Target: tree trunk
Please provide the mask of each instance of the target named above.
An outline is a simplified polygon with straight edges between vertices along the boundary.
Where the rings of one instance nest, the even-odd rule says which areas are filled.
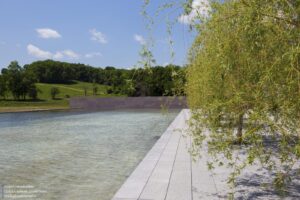
[[[243,139],[242,136],[243,138],[243,120],[244,114],[240,114],[239,116],[238,123],[237,135],[235,136],[237,136],[237,140],[238,144],[241,144]]]

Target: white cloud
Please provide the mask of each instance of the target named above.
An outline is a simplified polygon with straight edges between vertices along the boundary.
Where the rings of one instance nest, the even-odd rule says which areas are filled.
[[[178,20],[179,20],[180,23],[187,24],[193,24],[196,19],[200,17],[203,18],[207,18],[211,9],[210,4],[208,0],[193,0],[192,5],[192,9],[190,13],[186,15],[181,15]]]
[[[87,58],[90,58],[99,57],[103,55],[99,52],[92,52],[94,53],[89,53],[85,54],[86,59]]]
[[[102,44],[106,44],[108,42],[105,35],[104,34],[100,32],[95,29],[92,29],[89,31],[91,35],[91,40],[98,42]]]
[[[27,47],[28,54],[38,58],[44,59],[48,59],[52,58],[52,53],[47,51],[44,51],[35,46],[31,44],[30,43]]]
[[[81,56],[80,55],[71,50],[65,50],[61,52],[62,54],[71,59],[77,59]]]
[[[57,31],[49,28],[39,28],[41,29],[36,29],[36,33],[37,32],[39,37],[46,39],[53,38],[60,38],[61,36]]]
[[[67,59],[77,59],[81,56],[80,55],[71,50],[68,50],[58,51],[54,53],[52,53],[48,51],[41,50],[41,49],[31,44],[30,43],[27,47],[27,50],[28,54],[37,58],[44,59],[53,59],[57,60],[66,58]]]
[[[64,54],[61,52],[57,52],[53,55],[53,59],[57,60],[62,59],[64,58]]]
[[[134,36],[135,41],[136,41],[142,45],[145,45],[146,43],[146,41],[143,36],[136,34]]]

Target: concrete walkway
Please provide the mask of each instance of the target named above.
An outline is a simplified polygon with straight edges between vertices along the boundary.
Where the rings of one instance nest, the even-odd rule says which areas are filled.
[[[186,120],[189,118],[190,114],[188,110],[183,110],[176,118],[138,166],[115,195],[113,199],[114,200],[185,200],[200,199],[205,196],[207,200],[209,196],[217,194],[217,189],[213,178],[207,170],[206,162],[199,161],[194,163],[187,149],[190,147],[190,138],[185,136],[184,133],[187,126]]]
[[[198,200],[203,199],[207,200],[214,199],[227,199],[227,193],[230,191],[227,185],[227,178],[230,172],[227,168],[219,167],[212,172],[207,169],[207,164],[208,156],[205,150],[201,153],[202,157],[195,162],[193,161],[191,156],[188,151],[191,144],[191,139],[186,134],[187,124],[186,122],[190,116],[189,110],[184,109],[180,113],[153,147],[115,195],[112,200]],[[267,171],[262,170],[257,166],[253,166],[245,172],[240,180],[241,184],[236,188],[236,194],[235,199],[280,199],[271,191],[265,191],[260,186],[261,181],[269,177]],[[285,199],[300,199],[300,191],[296,190],[291,196]],[[295,183],[295,188],[300,188],[300,184]]]

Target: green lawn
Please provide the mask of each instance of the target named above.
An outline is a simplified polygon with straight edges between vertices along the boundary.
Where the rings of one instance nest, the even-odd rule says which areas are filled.
[[[52,87],[56,87],[60,89],[60,94],[56,97],[59,98],[66,98],[66,95],[69,95],[71,97],[80,96],[84,96],[84,88],[87,88],[87,95],[92,97],[93,93],[92,89],[94,84],[90,83],[82,82],[77,81],[72,84],[51,84],[39,83],[38,82],[37,87],[43,92],[39,94],[39,98],[44,99],[51,99],[50,91]],[[97,96],[107,96],[107,89],[110,87],[104,85],[96,84],[97,88],[98,86],[98,91]]]
[[[0,100],[0,112],[17,111],[37,110],[44,109],[65,109],[69,108],[69,97],[84,96],[84,88],[87,88],[87,96],[93,96],[93,90],[92,92],[93,84],[91,83],[75,81],[71,84],[54,84],[38,83],[36,84],[37,88],[42,92],[38,94],[38,100],[34,101],[30,100],[20,101],[14,101],[10,95],[6,100]],[[100,97],[117,96],[113,94],[107,94],[107,90],[111,86],[96,84],[98,88],[97,96]],[[52,100],[51,96],[50,91],[53,86],[59,88],[60,92],[57,96],[55,100]]]

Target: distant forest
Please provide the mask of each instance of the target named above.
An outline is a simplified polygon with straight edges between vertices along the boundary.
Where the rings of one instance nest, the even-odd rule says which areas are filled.
[[[157,66],[149,68],[121,69],[109,66],[104,68],[98,68],[83,64],[79,64],[55,61],[51,60],[47,60],[43,61],[39,61],[28,64],[23,67],[19,66],[18,62],[14,61],[7,67],[2,69],[0,77],[0,96],[5,96],[7,92],[11,92],[15,99],[21,99],[27,96],[35,97],[35,83],[68,83],[72,84],[73,81],[79,81],[109,85],[112,89],[107,93],[116,94],[121,94],[129,96],[163,96],[184,95],[185,73],[185,68],[183,67],[172,65],[164,66]]]

